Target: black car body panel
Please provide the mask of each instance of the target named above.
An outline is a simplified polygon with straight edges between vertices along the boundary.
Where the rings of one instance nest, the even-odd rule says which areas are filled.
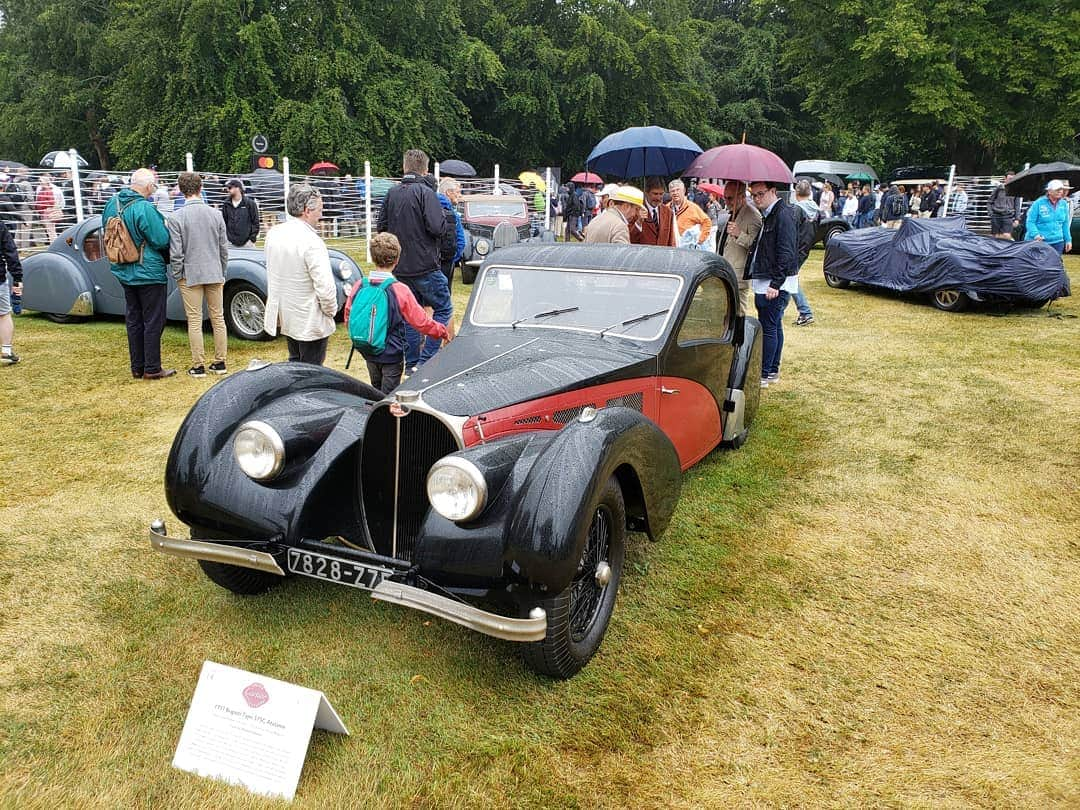
[[[418,588],[459,599],[501,594],[527,609],[577,583],[599,504],[616,481],[626,527],[659,539],[672,519],[685,469],[723,442],[737,447],[744,440],[758,405],[761,352],[760,324],[736,314],[738,283],[729,264],[713,254],[650,247],[508,246],[483,265],[459,335],[389,398],[344,373],[304,364],[274,364],[240,372],[215,385],[196,403],[176,435],[165,472],[168,505],[199,541],[267,551],[280,561],[288,549],[386,562],[399,589]],[[482,478],[486,500],[468,519],[450,520],[431,506],[426,482],[433,466],[463,464]],[[284,460],[276,477],[260,481],[243,474],[233,444],[239,428],[254,421],[275,431]],[[527,284],[545,280],[586,287],[582,305],[558,310],[578,316],[576,323],[531,319],[545,303]],[[493,321],[487,307],[496,285],[507,284],[507,325]],[[481,631],[499,634],[489,614]],[[609,285],[599,292],[588,286],[598,280]],[[552,282],[546,295],[563,289]]]

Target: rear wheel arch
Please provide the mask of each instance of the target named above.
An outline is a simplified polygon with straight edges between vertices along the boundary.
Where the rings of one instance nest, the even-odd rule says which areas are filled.
[[[653,540],[657,539],[649,526],[647,505],[645,500],[643,488],[637,471],[630,463],[623,463],[613,471],[613,476],[616,480],[622,493],[625,509],[627,529],[631,531],[645,532]]]

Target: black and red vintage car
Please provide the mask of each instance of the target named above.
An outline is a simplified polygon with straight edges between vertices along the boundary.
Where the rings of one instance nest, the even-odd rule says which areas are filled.
[[[544,674],[568,678],[588,662],[601,642],[614,606],[628,530],[662,536],[679,497],[682,472],[722,444],[738,448],[745,440],[760,399],[761,338],[757,320],[737,315],[737,280],[728,263],[713,254],[662,248],[598,245],[526,245],[506,247],[482,267],[457,337],[389,397],[341,372],[304,364],[254,365],[214,386],[195,405],[175,437],[165,474],[170,509],[191,529],[191,539],[169,537],[161,520],[150,529],[154,548],[198,561],[211,581],[240,594],[259,594],[296,573],[366,590],[375,598],[416,608],[496,637],[521,642],[527,663]]]

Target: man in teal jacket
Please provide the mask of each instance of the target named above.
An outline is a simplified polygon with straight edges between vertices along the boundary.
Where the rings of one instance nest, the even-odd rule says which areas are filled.
[[[134,263],[110,265],[125,292],[126,322],[131,371],[134,378],[150,380],[175,376],[175,369],[163,369],[161,362],[161,338],[166,320],[167,268],[167,253],[170,237],[162,215],[148,199],[157,188],[155,176],[149,169],[140,168],[133,172],[128,188],[122,189],[107,202],[102,213],[103,227],[107,227],[110,218],[120,215],[136,247],[140,249],[140,259]]]
[[[1071,223],[1071,209],[1069,201],[1065,197],[1068,185],[1061,180],[1051,180],[1046,186],[1046,194],[1033,202],[1027,215],[1025,240],[1034,241],[1044,241],[1060,253],[1069,253],[1072,248],[1070,227]]]

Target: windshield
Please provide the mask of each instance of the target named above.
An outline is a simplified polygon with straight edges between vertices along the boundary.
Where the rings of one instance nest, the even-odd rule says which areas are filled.
[[[662,334],[675,308],[682,281],[677,275],[489,266],[477,282],[470,318],[472,324],[483,327],[512,326],[516,329],[569,329],[642,340],[654,340]]]
[[[519,217],[523,218],[527,216],[525,202],[520,198],[516,200],[500,201],[470,201],[466,203],[468,217]]]

